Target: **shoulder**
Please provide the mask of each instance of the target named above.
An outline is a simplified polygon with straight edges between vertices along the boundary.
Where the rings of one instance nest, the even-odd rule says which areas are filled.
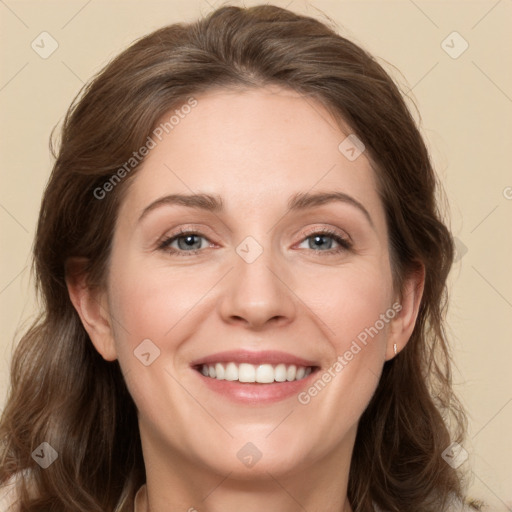
[[[16,512],[15,505],[17,501],[16,487],[17,475],[13,475],[9,480],[0,486],[0,512]]]
[[[135,497],[134,502],[134,512],[143,512],[144,508],[144,501],[146,498],[146,484],[143,484],[138,490]]]
[[[475,509],[466,504],[462,501],[455,497],[452,497],[446,510],[446,512],[475,512]],[[382,509],[375,504],[374,503],[374,508],[375,512],[387,512]]]

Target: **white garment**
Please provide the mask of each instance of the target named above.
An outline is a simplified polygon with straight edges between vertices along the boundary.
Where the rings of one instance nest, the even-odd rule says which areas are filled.
[[[0,512],[15,512],[14,505],[16,501],[15,487],[16,479],[16,475],[13,475],[7,483],[0,487]]]
[[[145,504],[143,508],[142,502],[143,504],[146,497],[146,486],[145,484],[141,486],[136,494],[134,502],[134,512],[145,512]]]

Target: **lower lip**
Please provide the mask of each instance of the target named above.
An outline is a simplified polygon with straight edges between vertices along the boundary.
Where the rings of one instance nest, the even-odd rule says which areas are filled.
[[[308,375],[300,380],[270,383],[266,384],[256,383],[242,383],[238,381],[234,381],[220,380],[205,376],[197,370],[193,370],[208,388],[238,403],[251,404],[271,404],[298,395],[305,387],[309,386],[313,378],[318,373],[318,367]]]

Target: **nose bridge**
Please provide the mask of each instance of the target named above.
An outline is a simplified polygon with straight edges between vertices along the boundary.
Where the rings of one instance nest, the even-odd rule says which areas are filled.
[[[294,313],[293,295],[284,283],[286,283],[286,277],[283,273],[283,265],[279,265],[279,256],[273,253],[271,237],[259,234],[258,239],[254,236],[247,236],[236,246],[233,260],[234,268],[221,301],[221,315],[228,321],[238,320],[242,319],[253,327],[261,326],[271,319],[278,319],[282,322],[290,321]]]

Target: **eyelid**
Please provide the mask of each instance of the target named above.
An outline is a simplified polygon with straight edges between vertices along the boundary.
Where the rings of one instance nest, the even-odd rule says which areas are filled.
[[[324,224],[324,226],[315,226],[311,228],[307,228],[302,237],[300,241],[302,241],[309,236],[313,234],[319,233],[323,233],[331,235],[335,235],[346,240],[347,243],[353,244],[353,241],[349,234],[339,228],[332,226],[328,225],[327,228]]]
[[[205,231],[211,231],[214,236],[218,236],[216,232],[207,227],[203,225],[187,224],[187,225],[172,229],[161,236],[156,240],[156,244],[158,245],[162,242],[180,235],[192,234],[196,234],[201,236],[210,240],[209,235],[205,234]]]

